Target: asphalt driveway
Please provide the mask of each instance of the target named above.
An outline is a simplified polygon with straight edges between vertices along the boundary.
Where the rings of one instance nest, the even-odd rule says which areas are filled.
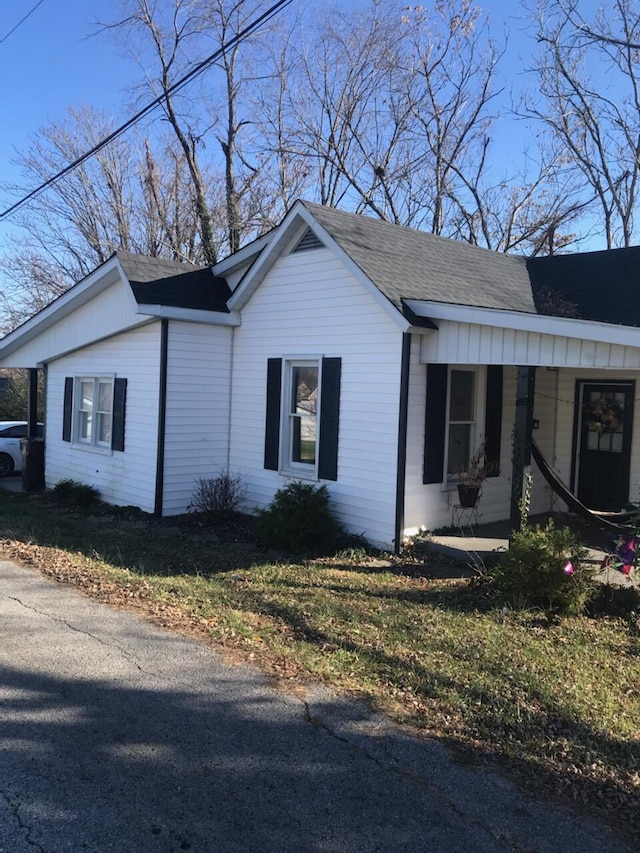
[[[625,849],[602,828],[525,795],[494,772],[458,763],[453,755],[437,743],[417,741],[350,702],[317,688],[305,699],[280,694],[254,669],[227,665],[209,646],[159,630],[136,616],[100,604],[41,577],[37,572],[0,561],[0,853],[71,853],[197,851],[211,853],[277,851],[573,851],[605,853]]]

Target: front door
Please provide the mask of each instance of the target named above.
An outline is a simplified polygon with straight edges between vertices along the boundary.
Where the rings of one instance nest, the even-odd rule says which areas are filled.
[[[629,499],[629,479],[635,388],[635,382],[603,383],[579,382],[578,387],[578,402],[580,414],[578,436],[578,498],[591,509],[617,511],[624,507]]]

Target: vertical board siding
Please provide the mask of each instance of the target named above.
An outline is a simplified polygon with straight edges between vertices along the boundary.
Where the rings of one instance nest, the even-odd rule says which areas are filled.
[[[114,335],[129,327],[133,327],[141,323],[142,318],[136,314],[137,307],[128,284],[118,281],[38,335],[35,339],[25,344],[9,357],[11,364],[17,366],[32,366],[39,362],[44,362],[61,353],[69,352],[80,347],[91,345],[94,341]]]
[[[119,334],[52,362],[48,365],[46,411],[46,486],[51,487],[61,480],[69,478],[92,485],[98,489],[103,500],[118,505],[135,505],[150,513],[154,505],[159,370],[159,322]],[[65,376],[92,376],[110,373],[127,380],[125,452],[113,452],[79,447],[62,440],[63,401]]]
[[[191,501],[198,479],[214,478],[227,470],[229,427],[231,356],[232,330],[227,327],[202,325],[171,320],[169,326],[167,376],[167,392],[163,505],[163,515],[185,513]]]
[[[423,337],[421,360],[426,363],[488,364],[571,367],[604,369],[614,365],[630,369],[640,369],[640,347],[623,346],[584,339],[572,338],[511,329],[504,329],[451,321],[438,321],[439,332]]]
[[[242,312],[242,325],[234,330],[233,385],[230,467],[243,475],[250,507],[265,506],[287,481],[283,474],[264,469],[265,414],[268,358],[284,357],[338,357],[342,359],[338,459],[338,481],[326,483],[335,509],[343,525],[377,544],[391,547],[394,535],[399,399],[402,340],[401,331],[358,281],[328,249],[286,256],[278,261]]]

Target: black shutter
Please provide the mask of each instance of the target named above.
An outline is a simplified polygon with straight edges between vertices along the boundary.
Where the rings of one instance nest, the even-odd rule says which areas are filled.
[[[448,370],[448,365],[442,364],[428,364],[427,371],[424,461],[423,484],[442,483],[444,478],[444,464]]]
[[[337,481],[338,456],[339,412],[341,373],[341,358],[331,358],[323,358],[320,403],[321,407],[320,420],[318,475],[319,479]]]
[[[73,391],[74,381],[72,377],[66,377],[64,387],[63,422],[62,440],[66,442],[71,442],[73,405]]]
[[[127,378],[116,378],[114,382],[113,405],[112,430],[112,437],[111,448],[115,451],[124,451],[125,447],[125,428],[126,398]]]
[[[282,369],[282,360],[278,358],[269,358],[267,366],[266,415],[265,432],[264,469],[278,470],[279,463],[281,393]]]
[[[503,366],[487,366],[486,403],[485,428],[485,453],[486,463],[491,466],[490,476],[494,477],[499,475],[501,443],[503,396]]]

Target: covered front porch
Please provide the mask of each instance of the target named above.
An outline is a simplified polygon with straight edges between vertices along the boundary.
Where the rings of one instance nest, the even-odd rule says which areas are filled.
[[[405,518],[405,536],[415,535],[420,529],[435,530],[472,523],[474,527],[500,522],[508,524],[505,534],[520,527],[523,495],[529,499],[529,513],[567,512],[567,505],[542,476],[531,455],[532,440],[564,486],[591,509],[617,511],[640,499],[640,407],[636,405],[636,393],[640,383],[640,329],[604,323],[499,310],[412,301],[411,311],[432,321],[437,329],[421,329],[413,348],[411,368]],[[484,443],[496,469],[483,484],[480,500],[474,513],[459,513],[452,441],[462,435],[472,452]],[[469,415],[452,398],[453,377],[462,387],[459,374],[469,374]],[[423,454],[423,471],[409,456]]]

